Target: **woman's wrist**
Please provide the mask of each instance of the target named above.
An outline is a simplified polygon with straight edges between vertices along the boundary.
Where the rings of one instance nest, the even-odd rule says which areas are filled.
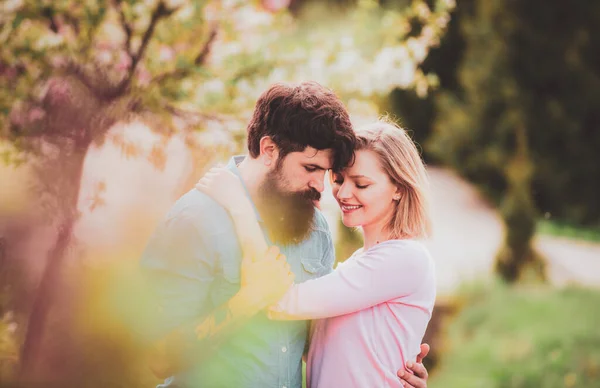
[[[251,316],[255,314],[266,307],[267,303],[259,297],[253,292],[250,289],[242,287],[230,300],[229,303],[230,308],[233,313],[238,316]]]

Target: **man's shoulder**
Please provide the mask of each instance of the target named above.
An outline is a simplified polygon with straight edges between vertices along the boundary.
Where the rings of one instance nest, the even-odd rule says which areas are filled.
[[[213,224],[223,221],[228,221],[229,219],[227,212],[218,202],[208,195],[195,189],[192,189],[180,197],[174,204],[169,211],[167,215],[167,220],[184,220],[192,223],[199,227],[209,224]]]

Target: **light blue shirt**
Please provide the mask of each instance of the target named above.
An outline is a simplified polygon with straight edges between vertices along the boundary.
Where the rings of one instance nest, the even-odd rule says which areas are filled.
[[[159,331],[164,334],[178,326],[209,314],[212,310],[228,301],[240,289],[240,266],[242,254],[233,223],[227,212],[209,196],[193,189],[178,200],[153,235],[141,260],[142,268],[151,280],[151,287],[162,317]],[[301,359],[307,339],[308,321],[271,321],[261,312],[223,343],[209,359],[181,374],[168,378],[161,387],[173,387],[298,388],[302,387]],[[286,257],[298,283],[330,273],[334,262],[334,249],[330,231],[323,215],[317,208],[310,237],[297,245],[279,246]],[[239,176],[237,166],[245,157],[239,156],[231,159],[227,167]]]

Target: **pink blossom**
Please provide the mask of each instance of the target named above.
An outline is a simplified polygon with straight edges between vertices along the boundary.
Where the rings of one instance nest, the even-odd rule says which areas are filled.
[[[140,66],[137,72],[137,77],[138,83],[140,86],[144,86],[144,87],[149,85],[152,77],[151,76],[150,72],[144,67]]]
[[[288,7],[290,6],[291,0],[262,0],[262,6],[266,9],[271,12],[276,12]]]
[[[47,95],[51,104],[59,104],[64,103],[70,98],[71,94],[70,86],[64,80],[58,79],[51,79],[48,84]]]
[[[17,127],[21,127],[23,126],[25,122],[24,117],[24,110],[22,105],[18,104],[16,104],[11,110],[9,117],[11,124]]]
[[[17,70],[13,67],[7,67],[9,66],[3,67],[0,64],[0,74],[10,80],[14,79],[17,75]]]
[[[45,111],[38,107],[35,107],[31,109],[28,114],[28,120],[31,122],[33,122],[43,118],[45,115]]]
[[[67,62],[64,56],[60,55],[54,55],[50,58],[50,62],[51,64],[54,68],[58,68],[67,64],[65,63]]]
[[[120,52],[117,64],[116,65],[116,69],[120,71],[126,71],[130,68],[131,64],[131,57],[127,54],[124,52]]]
[[[161,46],[160,50],[159,51],[159,60],[163,62],[171,61],[174,57],[174,50],[167,46]]]

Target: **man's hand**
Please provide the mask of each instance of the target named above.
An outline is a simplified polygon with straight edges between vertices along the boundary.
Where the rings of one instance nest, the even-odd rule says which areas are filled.
[[[421,352],[417,357],[415,362],[407,362],[406,367],[409,370],[414,373],[407,372],[405,369],[399,369],[397,373],[404,387],[411,388],[427,388],[428,373],[422,362],[429,352],[430,348],[428,344],[421,344]]]

